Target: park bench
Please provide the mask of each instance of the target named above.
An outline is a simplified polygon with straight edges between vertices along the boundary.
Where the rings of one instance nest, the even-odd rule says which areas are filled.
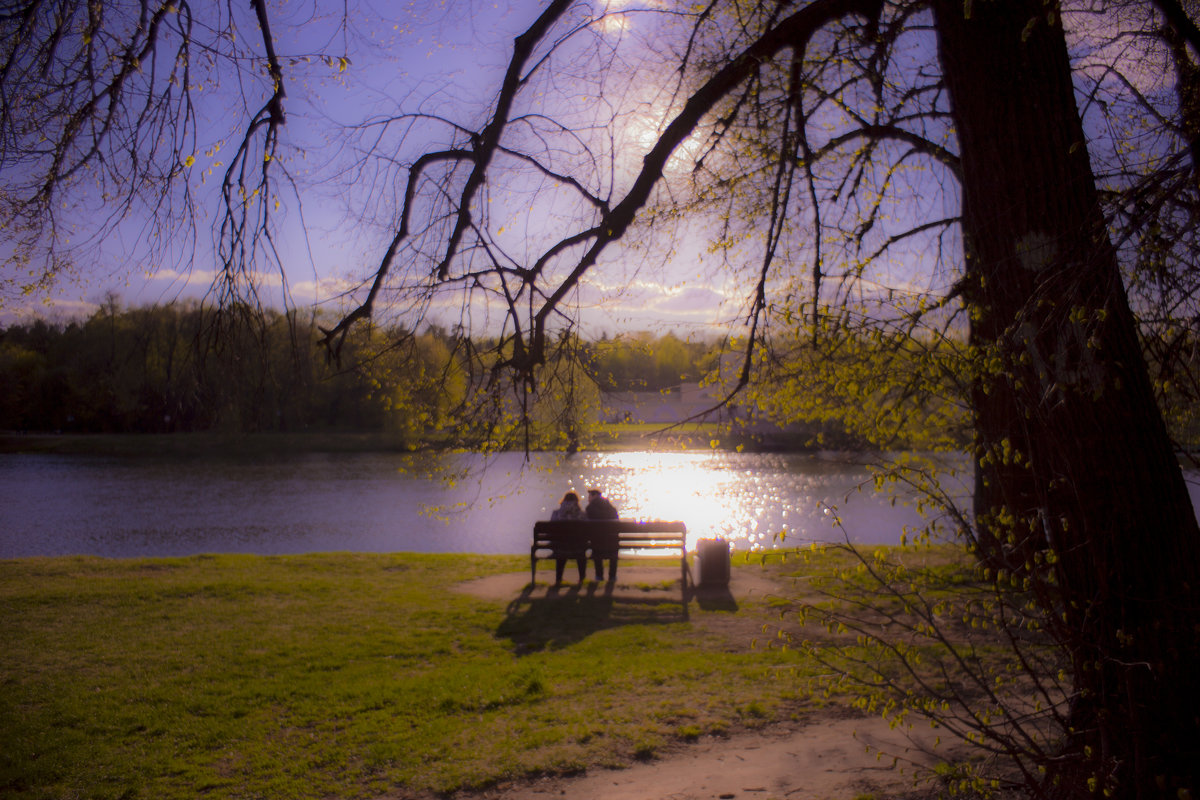
[[[553,559],[555,552],[563,551],[588,552],[589,558],[593,552],[616,552],[618,560],[622,557],[667,557],[680,559],[682,587],[688,587],[688,573],[686,527],[681,521],[595,520],[562,520],[558,521],[539,521],[534,524],[531,552],[531,584],[535,579],[538,559]]]

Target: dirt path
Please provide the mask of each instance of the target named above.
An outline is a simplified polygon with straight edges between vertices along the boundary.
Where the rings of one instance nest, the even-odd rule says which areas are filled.
[[[719,738],[707,737],[693,744],[679,744],[652,761],[636,763],[624,769],[599,769],[574,776],[543,778],[495,787],[483,792],[460,796],[460,800],[548,800],[555,797],[591,800],[821,800],[853,800],[857,797],[892,798],[927,795],[928,786],[915,785],[912,764],[930,764],[950,758],[943,745],[931,756],[935,732],[910,731],[916,743],[878,718],[848,718],[846,710],[832,710],[808,719],[802,724],[781,725]],[[691,606],[693,622],[706,628],[721,627],[727,635],[749,643],[762,624],[750,615],[704,613],[704,609],[762,600],[781,589],[766,571],[736,569],[728,590],[694,596]],[[461,585],[461,590],[489,600],[507,603],[528,595],[528,573],[488,577]],[[623,567],[619,583],[605,591],[645,595],[680,593],[678,581],[671,587],[659,568]],[[578,591],[575,587],[550,588],[539,585],[532,596],[551,592]]]
[[[651,761],[619,770],[596,770],[578,776],[540,779],[525,783],[499,787],[474,796],[485,800],[546,800],[556,797],[596,800],[722,800],[749,798],[756,800],[843,800],[871,796],[879,800],[925,795],[920,785],[914,785],[913,770],[878,751],[926,761],[903,736],[874,720],[850,719],[824,719],[792,731],[773,729],[720,739],[705,740]]]

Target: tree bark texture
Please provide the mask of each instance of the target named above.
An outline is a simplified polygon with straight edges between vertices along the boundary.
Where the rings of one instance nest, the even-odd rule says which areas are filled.
[[[1062,761],[1046,778],[1051,796],[1091,796],[1091,788],[1124,798],[1175,797],[1181,787],[1200,797],[1200,691],[1198,573],[1200,569],[1200,530],[1151,387],[1116,257],[1103,219],[1073,88],[1065,38],[1055,5],[1037,0],[933,0],[940,53],[960,147],[963,180],[964,294],[972,319],[971,341],[978,360],[972,396],[976,418],[976,506],[978,551],[985,564],[1030,579],[1070,658],[1074,691]]]

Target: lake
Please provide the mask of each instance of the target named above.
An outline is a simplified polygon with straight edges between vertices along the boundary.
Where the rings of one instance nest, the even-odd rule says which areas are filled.
[[[873,491],[863,456],[843,454],[760,454],[685,451],[561,454],[468,454],[314,453],[285,459],[114,457],[32,454],[0,454],[0,558],[85,554],[110,557],[177,556],[208,552],[287,554],[325,551],[527,553],[533,521],[547,518],[565,491],[601,486],[626,518],[683,520],[691,540],[718,535],[728,537],[737,549],[752,549],[783,545],[832,540],[887,544],[898,543],[903,527],[921,524],[915,508]],[[963,501],[969,496],[970,476],[961,472],[946,484]]]

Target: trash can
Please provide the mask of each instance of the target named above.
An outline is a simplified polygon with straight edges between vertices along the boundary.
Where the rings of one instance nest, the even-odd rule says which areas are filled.
[[[710,539],[700,539],[697,543],[697,557],[699,562],[700,586],[714,587],[727,586],[730,580],[731,564],[730,549],[728,540],[719,537]]]

